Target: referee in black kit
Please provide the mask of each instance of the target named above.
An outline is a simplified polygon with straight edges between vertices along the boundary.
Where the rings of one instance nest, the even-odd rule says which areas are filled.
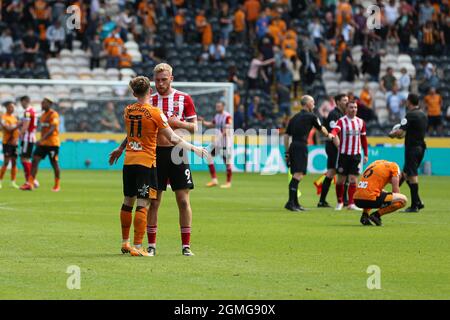
[[[327,172],[322,184],[322,188],[319,203],[318,201],[317,207],[330,207],[326,199],[331,183],[336,174],[338,150],[332,141],[327,141],[325,147],[326,152],[327,156]],[[336,125],[336,124],[339,119],[345,115],[346,106],[349,100],[347,94],[339,94],[334,97],[336,106],[329,114],[327,118],[324,122],[325,127],[330,133]],[[344,195],[344,203],[346,200],[346,189]]]
[[[406,212],[417,212],[425,207],[419,196],[418,175],[418,169],[423,159],[426,149],[425,136],[427,129],[428,122],[427,115],[419,108],[419,97],[415,94],[409,94],[406,102],[408,111],[404,119],[401,120],[400,127],[390,132],[389,136],[392,138],[401,138],[405,136],[405,162],[402,177],[400,181],[400,184],[406,180],[411,192],[411,206],[404,211]]]
[[[313,126],[318,130],[319,130],[326,136],[331,139],[330,135],[317,116],[312,112],[314,108],[315,104],[313,97],[306,95],[301,97],[301,102],[302,110],[291,118],[286,129],[284,140],[286,161],[291,170],[292,178],[289,184],[289,199],[285,206],[285,208],[291,211],[303,211],[306,209],[299,204],[297,194],[299,182],[300,182],[306,173],[308,160],[307,138]],[[290,137],[292,137],[292,143],[290,143]]]

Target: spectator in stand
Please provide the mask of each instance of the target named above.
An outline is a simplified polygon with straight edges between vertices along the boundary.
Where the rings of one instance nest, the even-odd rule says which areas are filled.
[[[287,87],[289,90],[290,91],[292,87],[293,80],[293,76],[290,70],[288,69],[286,61],[285,63],[284,61],[281,65],[280,71],[279,69],[276,74],[277,82]]]
[[[271,40],[275,46],[281,47],[283,37],[281,31],[277,25],[273,23],[271,23],[268,28],[267,33],[270,36]]]
[[[107,54],[107,68],[118,68],[119,66],[121,53],[124,48],[124,43],[120,36],[118,27],[116,29],[103,41],[104,49]]]
[[[262,11],[256,23],[256,35],[258,39],[259,40],[265,36],[268,31],[268,27],[270,23],[270,19],[266,12],[266,10],[265,10],[263,11]]]
[[[200,10],[198,14],[195,19],[195,23],[197,32],[203,46],[208,48],[212,43],[213,41],[213,37],[211,24],[208,21],[205,15],[205,10]]]
[[[420,4],[419,15],[419,25],[422,26],[428,22],[429,21],[431,21],[435,12],[435,10],[433,6],[432,7],[431,2],[430,0],[426,0],[425,3],[426,4]]]
[[[185,10],[183,9],[179,9],[174,19],[174,27],[175,39],[175,43],[177,47],[181,47],[184,42],[184,28],[186,24],[185,14]]]
[[[360,5],[359,5],[355,7],[354,24],[355,31],[354,37],[354,41],[355,45],[362,45],[365,43],[367,24],[367,19],[364,14],[365,14],[365,12],[364,8]]]
[[[234,14],[233,24],[234,28],[234,32],[235,40],[238,43],[242,43],[245,41],[246,37],[246,21],[245,10],[243,5],[239,5]]]
[[[373,99],[369,89],[369,87],[367,83],[365,83],[361,91],[360,95],[360,99],[363,104],[369,108],[372,108],[373,104]]]
[[[113,103],[112,102],[108,102],[102,114],[101,124],[102,126],[102,130],[106,131],[119,132],[121,129],[119,122],[115,113],[115,107]]]
[[[31,15],[34,20],[35,24],[36,27],[41,24],[48,26],[50,23],[51,15],[52,17],[51,10],[51,6],[47,4],[47,1],[43,0],[37,0],[29,7],[29,11]]]
[[[389,0],[389,2],[388,3],[384,5],[384,12],[386,20],[386,23],[390,26],[394,25],[399,16],[399,13],[398,8],[396,4],[396,0]]]
[[[387,105],[389,113],[389,118],[391,122],[397,122],[401,120],[399,119],[403,119],[405,112],[405,108],[404,103],[406,99],[406,97],[398,91],[398,87],[397,84],[394,84],[391,92],[388,94],[387,99]]]
[[[396,85],[396,81],[397,81],[394,75],[394,72],[392,67],[388,67],[386,73],[382,78],[380,84],[380,88],[384,93],[388,93],[392,91],[394,86]]]
[[[424,101],[425,107],[427,111],[428,117],[428,131],[431,136],[434,132],[435,129],[438,135],[441,135],[443,130],[442,121],[442,105],[443,103],[441,95],[437,93],[434,87],[429,89],[428,94],[424,97]]]
[[[262,118],[262,116],[260,112],[259,113],[259,108],[261,100],[259,96],[255,95],[251,103],[249,104],[247,112],[247,119],[254,119],[261,120]]]
[[[291,113],[291,101],[290,96],[291,96],[289,88],[280,83],[278,83],[276,93],[277,91],[277,99],[279,110],[279,116],[287,116],[289,117]]]
[[[321,23],[320,24],[320,19],[317,17],[315,17],[308,27],[308,31],[310,34],[316,46],[318,46],[320,41],[322,40],[323,36],[324,29]]]
[[[275,59],[262,60],[264,59],[262,52],[258,52],[252,60],[247,74],[248,88],[250,89],[254,89],[258,88],[258,84],[259,74],[260,68],[268,65],[274,63]]]
[[[298,98],[298,92],[300,87],[301,75],[301,71],[302,63],[300,59],[299,59],[297,55],[294,55],[290,60],[288,64],[290,70],[292,74],[293,84],[293,88],[294,98]]]
[[[300,60],[303,62],[302,67],[301,77],[306,85],[311,85],[314,81],[316,77],[318,70],[318,64],[310,46],[307,46],[303,52],[301,53]]]
[[[62,26],[60,20],[56,20],[54,24],[50,25],[46,32],[46,38],[48,42],[49,53],[54,57],[59,54],[59,53],[62,49],[64,47],[66,34],[65,30]]]
[[[133,64],[132,59],[132,57],[128,52],[126,48],[122,48],[124,49],[121,51],[120,59],[120,63],[119,64],[120,68],[131,68]]]
[[[336,35],[337,25],[333,15],[332,12],[327,12],[325,16],[326,23],[325,24],[325,32],[324,30],[326,40],[330,41],[336,38]]]
[[[239,78],[238,71],[236,65],[231,65],[229,68],[229,72],[228,81],[233,83],[235,88],[235,92],[239,87],[243,87],[244,83],[244,81],[243,80]]]
[[[410,87],[411,82],[411,78],[407,72],[407,70],[404,66],[402,69],[401,67],[401,77],[400,77],[398,82],[399,86],[399,89],[403,94],[408,95]]]
[[[261,5],[259,0],[246,0],[244,4],[245,12],[248,26],[249,34],[251,38],[254,38],[256,21],[257,21],[260,14],[261,9]]]
[[[94,39],[90,41],[88,51],[89,49],[90,61],[90,69],[98,68],[100,67],[100,63],[101,55],[103,51],[102,43],[101,43],[99,34],[95,34]]]
[[[219,16],[219,21],[221,32],[221,38],[225,47],[227,47],[229,43],[230,32],[231,33],[233,29],[233,23],[229,5],[227,2],[222,2],[220,6],[221,6],[221,10]]]
[[[244,105],[241,104],[234,113],[233,122],[234,126],[234,130],[241,129],[245,129],[244,126],[244,114],[245,110]]]
[[[34,68],[35,66],[36,57],[40,47],[39,45],[39,41],[34,32],[32,28],[28,28],[26,35],[22,38],[21,47],[24,52],[24,68]]]
[[[447,16],[444,21],[444,18],[442,23],[441,30],[441,35],[440,33],[442,43],[444,48],[444,50],[443,51],[446,56],[450,55],[450,16]]]
[[[327,69],[328,63],[328,50],[326,45],[325,45],[322,40],[319,44],[318,48],[319,66],[322,73]]]
[[[3,30],[2,34],[0,37],[0,59],[1,63],[0,66],[3,68],[14,68],[15,66],[14,58],[13,53],[14,42],[11,34],[11,30],[7,28]]]
[[[127,41],[127,37],[128,31],[132,29],[134,27],[135,21],[134,16],[131,15],[129,9],[125,9],[120,13],[116,19],[117,26],[121,29],[119,29],[119,33],[123,41],[126,42]]]
[[[389,25],[388,32],[386,38],[386,50],[392,54],[397,55],[399,50],[399,39],[395,26],[391,25],[390,27]]]
[[[23,25],[24,11],[24,3],[21,1],[15,0],[8,5],[4,2],[2,2],[6,5],[6,9],[3,16],[1,16],[1,12],[4,7],[0,5],[0,20],[4,22],[11,29],[13,38],[17,38],[20,36],[20,32],[19,25]],[[30,25],[29,20],[28,23],[25,27],[29,27]],[[34,27],[34,25],[31,26]]]
[[[399,40],[399,53],[410,53],[410,43],[411,35],[414,34],[415,24],[412,18],[409,13],[408,7],[402,6],[401,9],[402,15],[397,19],[396,24],[397,32]],[[402,1],[405,2],[407,1]]]
[[[298,47],[297,40],[296,32],[290,29],[286,32],[286,34],[282,42],[282,47],[285,51],[288,46],[293,50],[296,52]]]
[[[215,43],[210,45],[209,48],[209,54],[210,60],[214,62],[217,61],[221,61],[225,59],[226,51],[226,50],[221,40],[216,40],[216,42]]]
[[[380,69],[381,63],[381,58],[379,53],[378,52],[370,51],[372,50],[363,49],[362,62],[362,72],[363,74],[367,74],[369,77],[369,81],[371,81],[378,82],[379,80]]]
[[[341,81],[344,81],[353,82],[358,73],[357,71],[357,67],[354,62],[351,51],[351,47],[346,47],[346,48],[342,54],[341,62],[339,67],[341,74]]]
[[[353,43],[354,33],[355,33],[355,29],[350,22],[348,22],[344,21],[341,32],[341,34],[343,37],[346,43],[351,44]]]
[[[432,21],[427,21],[423,27],[422,28],[422,36],[421,43],[422,53],[424,56],[433,55],[435,52],[435,46],[440,37],[439,31],[436,30]]]

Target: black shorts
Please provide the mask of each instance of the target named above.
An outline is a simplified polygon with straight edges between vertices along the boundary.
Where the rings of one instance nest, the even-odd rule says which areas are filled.
[[[418,169],[424,157],[425,152],[426,148],[422,146],[417,146],[413,147],[409,147],[405,148],[405,164],[403,170],[404,173],[408,176],[417,176],[418,174]]]
[[[156,199],[157,195],[157,170],[155,167],[151,168],[140,165],[123,165],[123,192],[124,196],[129,197],[135,197],[142,199]]]
[[[53,160],[57,161],[58,159],[59,151],[59,147],[57,146],[45,146],[37,145],[33,154],[33,156],[37,156],[41,158],[41,159],[45,159],[47,155],[49,156],[50,160],[55,161]]]
[[[17,158],[18,156],[17,150],[17,146],[13,145],[5,144],[3,144],[3,151],[4,157],[13,158]]]
[[[337,149],[335,145],[327,142],[325,148],[325,149],[327,156],[327,169],[336,169],[337,165],[338,150]]]
[[[338,156],[338,161],[337,172],[338,174],[346,176],[351,175],[359,175],[360,173],[361,158],[361,154],[355,155],[349,155],[340,153]]]
[[[306,174],[307,170],[308,158],[308,150],[307,145],[303,144],[299,144],[295,142],[290,145],[289,152],[290,168],[291,174],[297,173],[301,173]]]
[[[428,119],[428,129],[431,128],[435,128],[439,127],[442,123],[442,117],[440,116],[429,116]]]
[[[188,159],[184,151],[181,149],[173,147],[156,147],[157,164],[158,190],[165,191],[169,182],[172,190],[175,191],[185,189],[193,189],[194,187],[193,181]],[[177,151],[174,152],[174,157],[172,157],[172,150],[179,150],[180,152],[176,155]]]
[[[21,157],[26,158],[31,158],[33,153],[34,143],[32,142],[25,141],[21,141]]]
[[[354,198],[355,205],[360,208],[367,209],[372,209],[385,207],[391,204],[392,202],[392,192],[386,192],[382,191],[380,195],[374,200],[358,199]]]

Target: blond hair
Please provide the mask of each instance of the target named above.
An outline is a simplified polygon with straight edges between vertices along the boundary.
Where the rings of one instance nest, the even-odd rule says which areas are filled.
[[[172,68],[169,64],[165,63],[160,63],[154,67],[153,73],[155,74],[166,71],[169,72],[170,75],[172,75]]]
[[[136,97],[143,97],[149,92],[150,88],[150,79],[144,76],[138,76],[130,80],[129,85]]]

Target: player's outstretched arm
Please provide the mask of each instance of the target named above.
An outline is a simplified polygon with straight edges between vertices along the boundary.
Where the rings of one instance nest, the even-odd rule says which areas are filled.
[[[116,163],[117,163],[118,160],[126,147],[127,142],[127,138],[125,138],[119,147],[118,147],[112,151],[109,155],[109,164],[112,165]]]
[[[179,136],[169,127],[163,129],[159,129],[159,130],[162,134],[173,143],[185,149],[192,151],[196,154],[202,158],[204,158],[208,159],[209,157],[209,153],[206,149],[201,147],[197,147],[186,141]]]

